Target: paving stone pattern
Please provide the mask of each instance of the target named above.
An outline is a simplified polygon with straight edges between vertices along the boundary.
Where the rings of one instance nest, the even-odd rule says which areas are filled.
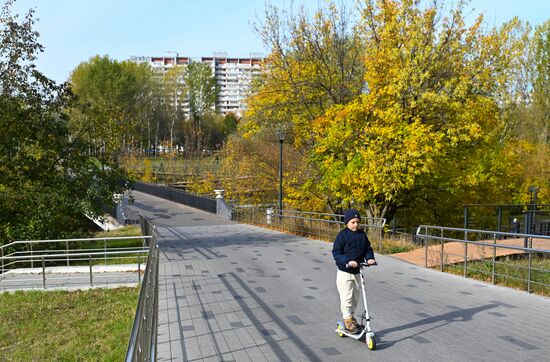
[[[367,291],[373,327],[376,333],[378,348],[374,351],[368,350],[364,342],[339,337],[333,332],[340,315],[335,280],[336,271],[331,255],[331,244],[248,225],[237,224],[194,209],[135,192],[136,202],[134,206],[149,216],[158,227],[161,237],[160,298],[158,348],[159,361],[357,361],[361,360],[402,361],[547,361],[550,354],[550,299],[422,268],[390,257],[377,255],[379,266],[367,269]]]

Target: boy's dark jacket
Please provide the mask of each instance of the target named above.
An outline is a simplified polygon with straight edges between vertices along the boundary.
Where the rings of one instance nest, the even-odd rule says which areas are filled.
[[[362,230],[353,231],[346,227],[345,229],[341,230],[334,241],[332,253],[337,266],[339,270],[353,274],[359,273],[360,268],[347,268],[346,264],[354,259],[358,263],[364,262],[365,260],[374,259],[374,253],[367,236],[365,232]]]

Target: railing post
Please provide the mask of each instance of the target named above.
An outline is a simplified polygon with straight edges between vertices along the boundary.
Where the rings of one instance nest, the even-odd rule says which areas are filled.
[[[440,267],[441,272],[445,271],[444,270],[444,242],[445,241],[441,240],[441,244]]]
[[[35,267],[34,266],[33,253],[32,243],[28,243],[30,244],[30,248],[31,262],[31,268]]]
[[[138,283],[141,283],[141,254],[138,254]]]
[[[107,241],[105,239],[104,242],[104,261],[106,265],[107,263],[107,258],[106,249],[106,245]]]
[[[429,239],[427,238],[423,238],[423,241],[425,241],[425,268],[428,268],[428,247]]]
[[[463,275],[466,279],[467,277],[467,264],[468,248],[468,244],[466,241],[464,244],[464,262],[463,266],[464,266]]]
[[[69,250],[68,241],[66,241],[66,247],[67,259],[66,257],[67,266],[70,266],[69,259]]]
[[[43,256],[42,259],[42,267],[43,283],[43,288],[46,289],[46,285],[45,268],[45,260]]]
[[[93,283],[92,270],[92,258],[90,254],[89,257],[89,265],[90,281],[90,286],[93,287]]]
[[[528,293],[531,293],[531,282],[532,274],[531,276],[532,270],[532,254],[533,253],[529,252],[528,259]]]
[[[495,285],[495,266],[497,259],[497,247],[495,246],[493,246],[493,267],[491,273],[491,284]],[[497,234],[493,234],[493,244],[496,244],[497,242]]]
[[[4,267],[4,258],[3,260],[4,255],[3,248],[0,248],[2,260],[1,269],[2,267],[2,275],[5,272]]]
[[[440,269],[442,273],[444,270],[444,241],[443,239],[444,233],[442,228],[441,231],[440,235],[442,239],[441,240],[441,252]]]

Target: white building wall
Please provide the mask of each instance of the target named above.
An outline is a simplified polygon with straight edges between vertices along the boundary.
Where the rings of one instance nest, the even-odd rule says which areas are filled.
[[[184,65],[198,61],[210,64],[219,89],[215,110],[223,114],[233,113],[240,117],[242,116],[246,108],[245,100],[248,95],[253,77],[257,76],[261,69],[261,65],[262,57],[257,54],[253,57],[249,58],[229,58],[223,53],[215,53],[213,57],[194,58],[177,56],[171,57],[131,57],[130,60],[139,63],[147,63],[154,69],[163,73],[175,65]],[[183,108],[184,113],[188,116],[190,111],[187,103]]]

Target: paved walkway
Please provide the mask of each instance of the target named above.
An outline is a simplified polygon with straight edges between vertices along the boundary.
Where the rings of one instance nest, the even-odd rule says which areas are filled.
[[[368,350],[365,344],[348,338],[340,338],[334,332],[339,314],[338,299],[335,284],[335,267],[330,254],[332,244],[227,221],[201,211],[135,192],[136,202],[134,206],[149,216],[158,227],[161,237],[159,360],[188,361],[354,361],[374,359],[381,361],[546,361],[550,353],[550,299],[418,267],[391,257],[377,256],[379,266],[369,269],[367,287],[373,327],[377,335],[378,347],[375,351]]]

